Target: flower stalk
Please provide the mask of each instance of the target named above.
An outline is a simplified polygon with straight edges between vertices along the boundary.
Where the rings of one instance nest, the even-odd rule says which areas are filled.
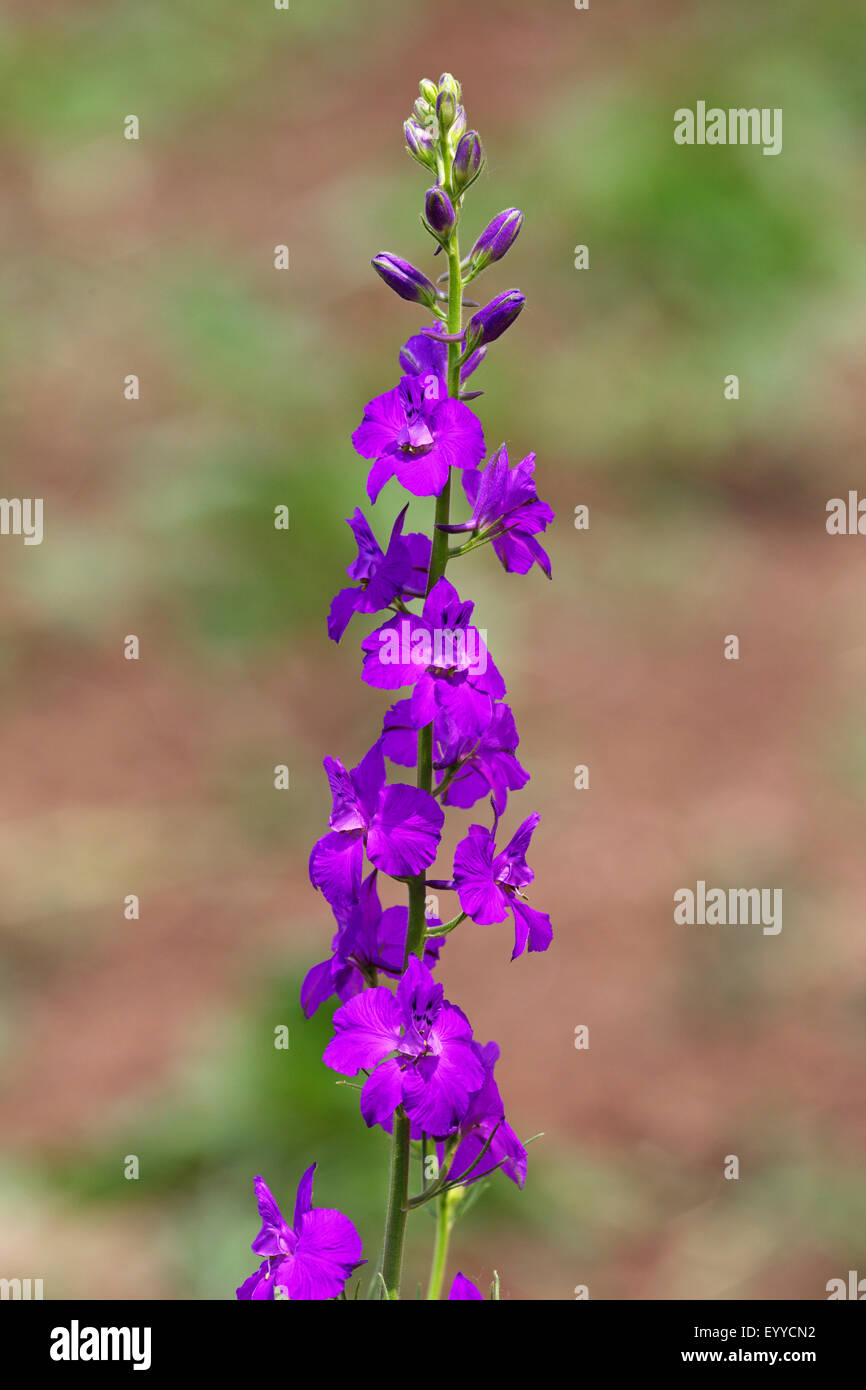
[[[400,509],[382,546],[360,508],[347,520],[359,553],[346,570],[351,584],[334,595],[327,633],[337,643],[357,617],[377,615],[380,625],[361,640],[363,681],[377,690],[410,692],[387,709],[379,737],[354,769],[329,756],[324,763],[333,801],[328,830],[313,846],[309,872],[337,921],[330,956],[309,970],[300,994],[307,1017],[335,996],[340,1002],[322,1061],[356,1090],[363,1122],[391,1132],[383,1245],[368,1297],[400,1299],[409,1211],[435,1202],[436,1227],[426,1300],[442,1298],[452,1229],[481,1190],[480,1180],[499,1171],[521,1188],[526,1177],[527,1151],[508,1123],[494,1074],[500,1048],[477,1040],[465,1013],[450,1002],[433,973],[452,934],[466,922],[485,925],[514,921],[514,956],[547,949],[552,935],[549,918],[528,900],[533,874],[526,857],[539,816],[528,815],[504,844],[498,832],[511,795],[530,780],[515,755],[519,740],[504,681],[472,619],[473,610],[445,575],[449,561],[489,543],[506,574],[525,574],[536,565],[549,577],[551,563],[537,539],[554,516],[535,491],[533,454],[511,467],[504,445],[482,467],[486,451],[482,424],[468,404],[483,394],[466,384],[524,308],[522,292],[508,289],[482,307],[464,298],[464,288],[510,251],[524,222],[521,211],[509,207],[483,230],[461,263],[460,230],[464,198],[485,164],[480,137],[467,127],[460,84],[447,72],[435,83],[425,78],[404,131],[409,154],[436,182],[426,193],[421,221],[448,265],[437,281],[396,253],[380,252],[371,264],[388,289],[431,319],[403,343],[398,386],[369,402],[351,442],[370,466],[366,487],[371,504],[399,486],[413,498],[435,498],[431,533],[405,531],[409,501]],[[256,1190],[264,1227],[252,1246],[264,1263],[238,1290],[239,1298],[341,1298],[361,1260],[360,1240],[341,1213],[311,1210],[312,1168],[302,1180],[291,1227],[259,1178]],[[434,871],[447,809],[489,805],[491,826],[474,823],[457,846],[449,875]],[[430,888],[458,898],[446,921],[427,913]],[[406,905],[383,908],[378,884],[389,879],[407,889]],[[451,1285],[449,1299],[481,1299],[479,1289],[460,1271]],[[472,517],[452,525],[451,508],[460,483]],[[385,761],[415,770],[414,782],[389,780]],[[418,1196],[409,1196],[413,1146],[422,1161]],[[476,309],[464,329],[463,309]]]

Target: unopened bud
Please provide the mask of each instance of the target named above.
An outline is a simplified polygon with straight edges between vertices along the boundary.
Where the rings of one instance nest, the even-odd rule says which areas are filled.
[[[476,179],[484,163],[484,154],[479,135],[476,131],[468,131],[461,138],[455,152],[452,169],[452,179],[455,194],[459,195]]]
[[[448,133],[448,141],[452,150],[456,148],[466,129],[466,118],[464,106],[460,105],[457,109],[454,121]]]
[[[447,72],[441,75],[439,81],[438,86],[440,94],[444,91],[450,92],[455,99],[455,103],[459,103],[462,96],[462,90],[461,85],[457,79],[451,74]]]
[[[445,243],[449,240],[456,221],[455,211],[450,198],[441,186],[437,185],[427,191],[425,203],[425,213],[427,224],[441,242]]]
[[[407,150],[420,164],[429,169],[435,170],[437,166],[435,141],[430,131],[412,119],[405,121],[404,134]]]
[[[491,221],[478,238],[469,255],[470,267],[474,273],[478,273],[488,265],[501,259],[514,243],[521,229],[523,221],[523,213],[515,208],[509,208],[500,213]]]
[[[441,90],[437,98],[436,111],[440,131],[447,132],[453,124],[456,118],[458,103],[453,93],[448,90]]]
[[[390,253],[379,253],[371,262],[372,266],[388,286],[403,299],[431,307],[437,302],[438,295],[435,286],[424,274],[410,263]]]
[[[525,298],[519,290],[512,289],[497,296],[471,318],[467,326],[465,344],[465,350],[467,354],[498,339],[513,323],[524,307]]]

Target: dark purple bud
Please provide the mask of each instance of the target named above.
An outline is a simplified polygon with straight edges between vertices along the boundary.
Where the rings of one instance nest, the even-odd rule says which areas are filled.
[[[435,171],[437,166],[435,141],[430,131],[414,120],[410,119],[404,123],[404,134],[407,148],[412,156],[422,165]]]
[[[430,228],[443,243],[449,240],[456,221],[455,211],[451,201],[444,189],[437,185],[427,191],[425,203],[425,210],[426,220]]]
[[[476,179],[484,163],[484,154],[479,135],[476,131],[467,131],[459,142],[454,157],[452,171],[452,177],[455,194],[460,194]]]
[[[440,131],[448,131],[453,124],[457,113],[458,102],[452,91],[447,89],[439,91],[436,104],[436,113],[439,125]]]
[[[490,264],[501,259],[511,247],[519,234],[524,219],[521,211],[515,208],[509,208],[497,215],[482,232],[472,249],[469,258],[471,268],[476,274]]]
[[[501,294],[492,300],[472,317],[467,325],[465,351],[469,353],[496,340],[510,327],[524,307],[525,298],[519,290],[513,289]]]
[[[403,259],[389,253],[379,253],[371,262],[372,266],[389,287],[405,300],[431,307],[437,302],[437,291],[431,281],[419,270]]]

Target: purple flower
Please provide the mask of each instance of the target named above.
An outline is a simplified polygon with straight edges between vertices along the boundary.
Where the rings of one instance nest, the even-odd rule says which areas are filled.
[[[460,1140],[448,1171],[448,1181],[464,1181],[468,1185],[500,1168],[520,1189],[525,1183],[527,1167],[527,1152],[505,1120],[504,1108],[493,1072],[501,1051],[494,1041],[483,1047],[475,1044],[485,1072],[484,1084],[471,1100],[459,1130]]]
[[[484,1301],[482,1295],[478,1289],[462,1272],[458,1272],[453,1280],[448,1297],[448,1301],[469,1300],[477,1300]]]
[[[514,243],[521,229],[524,218],[523,212],[515,208],[510,208],[501,212],[491,221],[478,238],[469,254],[470,268],[475,275],[492,263],[502,259]]]
[[[367,488],[371,501],[375,501],[385,483],[393,476],[414,496],[434,496],[440,493],[448,479],[450,468],[475,468],[484,456],[484,440],[480,422],[465,403],[447,396],[444,380],[436,374],[421,378],[409,374],[402,378],[399,386],[367,403],[362,422],[352,436],[353,446],[362,457],[375,460],[368,476]]]
[[[381,745],[377,741],[358,766],[349,773],[339,759],[328,758],[323,762],[332,792],[331,830],[314,845],[310,861],[310,879],[332,905],[343,905],[359,897],[364,848],[372,865],[395,877],[412,876],[431,864],[435,858],[445,814],[426,791],[403,784],[385,785],[385,768]]]
[[[552,929],[548,915],[530,907],[520,891],[534,880],[534,874],[525,861],[532,833],[541,819],[537,813],[533,813],[520,826],[504,850],[497,855],[495,845],[495,831],[474,824],[455,850],[453,883],[460,901],[461,909],[479,925],[504,922],[510,909],[514,919],[515,941],[512,959],[521,955],[528,945],[529,952],[547,950],[552,938]]]
[[[466,350],[470,352],[477,348],[495,341],[510,327],[524,307],[525,298],[519,290],[512,289],[497,296],[481,309],[470,319],[466,329]]]
[[[383,553],[359,507],[347,522],[354,535],[358,550],[357,558],[346,570],[350,578],[359,581],[360,587],[341,589],[332,600],[328,621],[328,634],[334,642],[339,642],[353,615],[357,613],[374,613],[390,607],[395,598],[409,598],[425,594],[430,560],[431,543],[428,537],[420,533],[402,534],[402,527],[409,504],[399,513],[392,530],[387,552]]]
[[[441,797],[441,804],[469,808],[482,798],[490,797],[497,815],[505,813],[508,790],[518,790],[528,783],[529,776],[520,764],[515,754],[519,738],[511,708],[503,702],[497,702],[492,709],[489,723],[480,735],[474,730],[466,730],[441,710],[433,723],[434,749],[434,769],[438,784],[447,778],[447,786]],[[417,729],[412,719],[410,700],[399,701],[386,712],[381,742],[384,754],[397,764],[409,767],[417,764]]]
[[[551,569],[549,556],[535,538],[555,518],[552,509],[538,497],[534,480],[535,454],[531,453],[513,467],[509,467],[507,447],[503,444],[484,469],[463,475],[464,490],[473,510],[472,522],[441,528],[450,532],[491,530],[493,548],[506,572],[525,574],[536,562],[550,579]]]
[[[379,689],[395,689],[414,684],[411,700],[411,716],[416,730],[432,722],[440,710],[467,733],[481,734],[490,722],[493,701],[505,696],[505,685],[488,652],[483,634],[469,622],[475,605],[461,600],[454,586],[442,576],[427,596],[421,615],[398,615],[364,639],[362,647],[366,654],[362,674],[367,683]]]
[[[444,999],[442,984],[436,984],[426,966],[413,955],[395,993],[383,987],[368,989],[334,1012],[335,1033],[325,1050],[323,1061],[335,1070],[349,1076],[373,1068],[362,1089],[360,1107],[367,1125],[388,1124],[401,1103],[414,1126],[438,1139],[455,1132],[467,1112],[471,1096],[485,1083],[485,1069],[472,1040],[472,1030],[463,1012]]]
[[[405,905],[382,909],[377,890],[377,870],[373,871],[361,885],[358,901],[335,907],[339,928],[333,939],[331,957],[310,969],[301,987],[301,1003],[306,1017],[312,1016],[321,1004],[335,994],[344,1003],[370,983],[375,984],[378,971],[396,979],[402,974],[409,911]],[[426,941],[424,960],[431,969],[435,966],[445,937],[437,937]],[[427,926],[441,925],[440,918],[427,918]]]
[[[443,721],[443,738],[438,753],[437,765],[442,767],[442,778],[453,767],[457,767],[442,796],[442,803],[467,809],[483,798],[490,797],[497,816],[505,812],[508,790],[519,790],[529,782],[529,775],[523,768],[515,755],[519,739],[512,711],[503,701],[494,705],[489,723],[477,740],[472,732],[462,728],[446,715]]]
[[[436,303],[439,296],[435,286],[423,273],[406,260],[390,253],[380,253],[370,261],[372,266],[387,285],[405,300],[431,307]]]
[[[445,380],[447,372],[447,342],[440,340],[445,331],[441,324],[435,324],[432,329],[410,337],[399,353],[399,362],[405,374],[423,377],[433,375]],[[480,348],[467,359],[460,369],[460,382],[465,382],[485,358],[486,349]]]
[[[290,1300],[326,1300],[338,1297],[352,1273],[362,1262],[362,1242],[352,1222],[336,1210],[311,1207],[314,1164],[304,1173],[298,1188],[292,1227],[287,1224],[271,1192],[261,1177],[255,1177],[256,1198],[263,1225],[251,1248],[255,1254],[265,1257],[261,1265],[237,1290],[238,1300],[273,1300],[275,1287],[281,1289]]]

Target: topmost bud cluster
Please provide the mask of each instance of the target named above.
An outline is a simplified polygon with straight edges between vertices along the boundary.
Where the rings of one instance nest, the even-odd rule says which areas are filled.
[[[435,175],[435,183],[427,191],[422,223],[438,244],[437,249],[451,250],[463,195],[481,172],[485,158],[479,133],[468,129],[460,82],[449,73],[443,73],[438,83],[423,78],[411,117],[403,125],[408,152],[421,166]],[[466,258],[460,263],[461,287],[466,285],[490,264],[501,259],[512,246],[522,228],[523,214],[518,209],[508,208],[498,214],[482,232]],[[371,262],[379,275],[402,298],[428,306],[443,322],[446,318],[443,305],[449,297],[412,264],[389,253],[381,253]],[[523,308],[523,295],[512,289],[474,316],[465,334],[465,355],[499,336]]]
[[[458,199],[479,174],[484,161],[483,149],[477,132],[467,129],[465,110],[461,103],[462,90],[459,82],[449,73],[443,73],[438,83],[424,78],[419,85],[419,96],[414,105],[412,116],[403,124],[407,149],[421,165],[435,173],[438,183],[449,197]]]

